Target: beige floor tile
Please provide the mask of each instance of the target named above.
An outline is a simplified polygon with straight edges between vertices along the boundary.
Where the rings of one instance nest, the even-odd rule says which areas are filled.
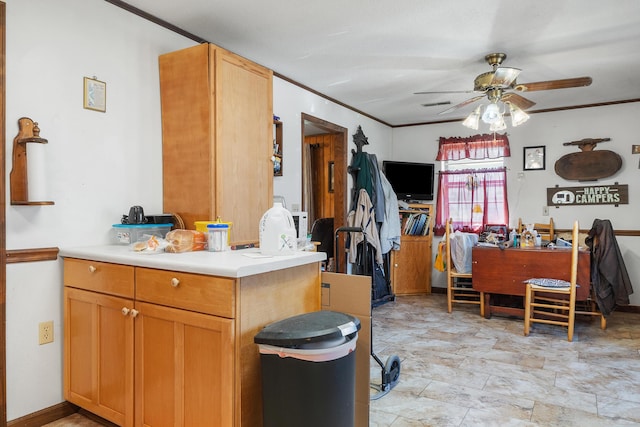
[[[494,427],[588,427],[640,426],[640,315],[616,311],[609,317],[607,330],[601,331],[598,322],[578,318],[573,342],[566,341],[566,329],[545,325],[535,325],[528,337],[523,336],[522,319],[495,316],[490,319],[480,318],[477,307],[465,306],[455,308],[452,314],[446,313],[446,297],[438,293],[426,296],[400,297],[373,310],[373,338],[374,352],[383,362],[395,354],[402,360],[400,380],[394,389],[380,399],[371,401],[370,427]],[[76,414],[46,427],[95,427],[99,425]],[[381,367],[371,358],[371,378],[373,383],[380,383]]]

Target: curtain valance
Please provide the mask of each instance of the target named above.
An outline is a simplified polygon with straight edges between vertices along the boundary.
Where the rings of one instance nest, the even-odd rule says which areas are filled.
[[[501,157],[510,157],[510,150],[508,138],[506,134],[483,134],[469,137],[451,137],[449,138],[441,137],[439,141],[439,148],[436,160],[451,160],[470,159],[474,160],[489,159],[493,159]]]

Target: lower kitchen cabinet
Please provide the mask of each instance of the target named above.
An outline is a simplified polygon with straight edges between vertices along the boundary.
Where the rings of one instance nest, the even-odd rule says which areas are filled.
[[[262,407],[259,353],[252,339],[264,325],[286,317],[319,309],[320,270],[319,262],[241,278],[229,278],[69,258],[64,259],[65,338],[64,347],[64,397],[71,402],[122,427],[262,426]]]
[[[64,395],[66,400],[121,426],[133,426],[134,366],[134,323],[131,317],[123,314],[123,308],[134,308],[133,300],[69,287],[65,287],[64,292],[65,305],[64,378]]]
[[[223,351],[233,348],[232,339],[233,320],[145,303],[135,303],[139,314],[135,321],[136,426],[233,426],[233,351]]]

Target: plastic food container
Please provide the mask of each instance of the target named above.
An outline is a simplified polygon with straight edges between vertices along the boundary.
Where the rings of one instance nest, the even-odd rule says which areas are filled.
[[[227,239],[227,246],[230,246],[230,238],[231,234],[232,222],[224,222],[219,219],[215,221],[195,221],[194,223],[196,230],[204,233],[208,233],[208,224],[225,224],[228,226]]]
[[[164,238],[174,224],[166,223],[168,224],[113,224],[113,239],[116,244],[123,244],[127,245],[145,239],[145,235],[148,236],[154,235],[155,236]]]
[[[229,246],[228,244],[229,226],[224,223],[211,223],[207,225],[208,233],[208,250],[212,252],[219,252],[227,250]]]

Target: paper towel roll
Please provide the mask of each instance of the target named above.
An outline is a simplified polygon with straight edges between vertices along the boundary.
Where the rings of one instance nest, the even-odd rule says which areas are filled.
[[[29,201],[42,201],[51,200],[48,187],[47,167],[46,154],[47,145],[40,143],[26,143],[27,157],[27,167],[28,195]]]

